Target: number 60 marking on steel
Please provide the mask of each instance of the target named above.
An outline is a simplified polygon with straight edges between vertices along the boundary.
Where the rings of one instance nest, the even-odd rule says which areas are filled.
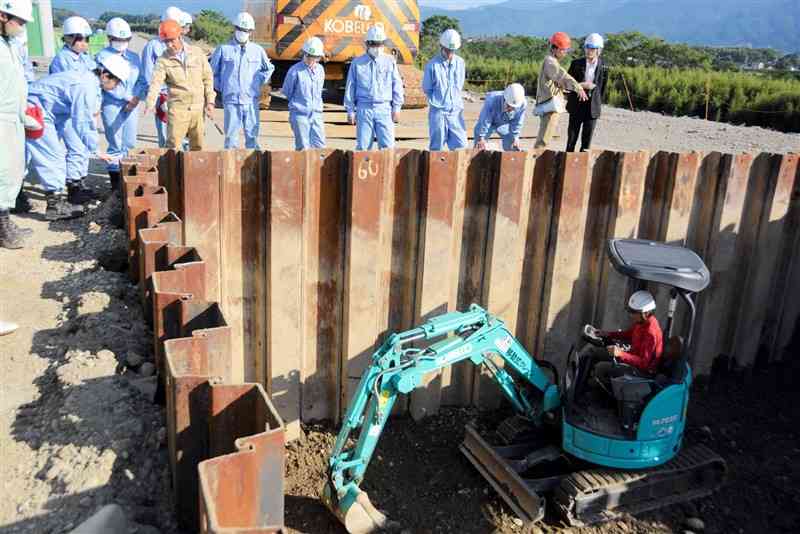
[[[359,163],[357,171],[357,175],[360,180],[365,180],[369,177],[373,177],[378,175],[379,170],[379,164],[373,159],[369,157],[362,159]]]

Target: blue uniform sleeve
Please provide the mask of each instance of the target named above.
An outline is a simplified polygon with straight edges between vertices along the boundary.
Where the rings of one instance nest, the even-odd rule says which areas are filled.
[[[144,100],[146,97],[148,91],[149,85],[144,75],[140,65],[139,64],[138,76],[133,89],[133,96],[139,98],[139,100]]]
[[[422,85],[423,91],[429,100],[432,98],[435,80],[433,69],[433,62],[431,59],[426,65],[424,69]]]
[[[53,59],[49,67],[49,74],[53,74],[64,71],[68,69],[63,56],[61,53],[58,53]]]
[[[141,55],[142,71],[145,81],[148,85],[152,82],[156,62],[157,58],[154,58],[153,45],[153,41],[149,41],[145,46]]]
[[[222,55],[222,46],[218,46],[213,53],[210,62],[210,66],[213,73],[213,80],[214,89],[219,92],[222,92],[221,77],[221,68],[220,63]]]
[[[262,77],[262,85],[269,84],[273,73],[275,69],[274,65],[270,61],[263,47],[259,47],[260,49],[262,61],[261,69]]]
[[[456,76],[457,85],[459,92],[463,92],[465,81],[465,63],[463,59],[457,63],[458,66]]]
[[[74,130],[90,153],[95,154],[98,148],[98,135],[93,115],[98,106],[98,88],[96,80],[93,75],[90,83],[75,84],[75,94],[73,94],[71,116]]]
[[[393,67],[392,106],[392,111],[396,113],[400,111],[404,102],[404,93],[403,82],[399,72],[399,68],[394,63]]]
[[[345,89],[344,98],[344,105],[348,114],[354,114],[356,105],[357,105],[356,95],[357,85],[356,64],[354,61],[350,66],[348,73]]]
[[[297,79],[297,70],[293,68],[290,68],[284,80],[282,90],[283,94],[287,97],[287,101],[291,102],[295,88],[296,83]]]
[[[477,122],[475,128],[475,141],[485,138],[491,126],[491,100],[486,100],[482,108]]]
[[[512,121],[510,125],[510,133],[515,137],[513,138],[518,139],[520,135],[525,122],[526,110],[527,107],[524,103],[522,107]]]

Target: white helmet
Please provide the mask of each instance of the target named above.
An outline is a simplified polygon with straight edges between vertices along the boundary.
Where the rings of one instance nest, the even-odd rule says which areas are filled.
[[[193,18],[190,13],[183,11],[182,10],[180,17],[180,18],[177,22],[183,27],[193,24]]]
[[[656,309],[656,304],[653,296],[649,291],[641,290],[632,294],[628,302],[628,309],[634,312],[649,312]]]
[[[33,16],[31,0],[0,0],[0,12],[2,12],[16,17],[23,20],[27,23],[33,21]]]
[[[504,99],[506,104],[514,108],[518,108],[524,104],[526,99],[524,87],[518,83],[513,83],[506,88],[504,92]]]
[[[255,29],[255,22],[253,16],[246,12],[240,12],[236,17],[234,24],[235,27],[245,30],[251,31]]]
[[[450,50],[458,50],[461,46],[462,42],[460,34],[454,29],[447,29],[441,34],[440,39],[440,45],[444,48]]]
[[[122,56],[115,54],[103,54],[97,57],[97,62],[106,70],[123,82],[126,82],[130,76],[130,65]]]
[[[367,33],[366,40],[368,42],[383,42],[387,40],[386,34],[382,26],[374,26],[370,27]]]
[[[161,21],[172,20],[180,24],[182,21],[182,10],[174,6],[169,6],[164,12],[161,18]]]
[[[324,56],[324,47],[323,43],[321,39],[317,37],[312,37],[305,42],[303,46],[303,52],[310,56],[319,57]]]
[[[105,31],[108,36],[118,39],[128,39],[132,38],[132,33],[129,24],[124,19],[117,17],[108,20]]]
[[[585,41],[584,46],[586,48],[596,49],[600,49],[604,48],[604,39],[599,33],[593,33],[588,35]]]
[[[88,37],[92,34],[92,30],[88,22],[84,18],[77,16],[71,16],[66,19],[63,24],[63,35],[80,35],[84,37]]]

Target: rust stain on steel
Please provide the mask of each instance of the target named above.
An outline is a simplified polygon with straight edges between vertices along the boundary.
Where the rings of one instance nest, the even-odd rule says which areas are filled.
[[[524,152],[502,152],[500,158],[500,173],[498,177],[497,214],[508,219],[511,223],[518,224],[522,215],[520,208],[523,202],[527,203],[527,199],[523,199],[523,190],[526,184],[526,166],[528,162],[528,155]]]
[[[702,156],[700,152],[692,152],[678,155],[675,173],[675,179],[674,188],[670,210],[682,218],[688,216],[691,210],[693,204],[695,184]]]
[[[269,533],[282,531],[284,516],[284,500],[285,428],[281,419],[261,385],[255,384],[230,385],[210,384],[209,423],[209,458],[198,465],[200,488],[200,532],[211,534],[236,533]]]
[[[159,257],[165,255],[167,245],[182,245],[182,222],[172,213],[168,213],[153,224],[149,224],[150,227],[139,230],[139,275],[140,297],[148,322],[152,323],[152,307],[150,289],[152,275],[157,269]]]
[[[177,306],[181,298],[205,299],[205,264],[199,258],[195,250],[190,247],[174,247],[167,245],[167,252],[165,269],[153,273],[151,290],[153,311],[152,310],[156,366],[163,378],[164,372],[163,344],[166,340],[180,335],[180,331],[175,329]]]
[[[203,301],[181,299],[178,303],[177,323],[174,328],[182,333],[180,338],[167,340],[164,345],[166,360],[166,388],[168,429],[168,440],[173,478],[173,487],[179,523],[185,529],[197,531],[199,526],[199,484],[197,470],[199,462],[207,458],[209,449],[209,421],[210,417],[209,380],[218,381],[229,380],[230,329],[226,324],[216,304]]]
[[[138,281],[138,250],[137,233],[139,229],[147,227],[147,212],[150,211],[157,214],[167,212],[167,191],[161,187],[146,185],[138,185],[131,196],[125,197],[125,217],[127,229],[128,241],[129,275],[134,282]]]
[[[184,176],[182,197],[183,211],[181,218],[184,222],[184,241],[197,248],[206,264],[206,291],[208,299],[220,302],[220,271],[221,191],[220,177],[222,172],[220,152],[189,152],[182,155]]]
[[[384,152],[374,152],[354,152],[351,156],[351,193],[354,197],[351,206],[351,226],[367,236],[377,237],[379,230],[382,194],[383,190],[382,183],[383,174],[386,164]]]

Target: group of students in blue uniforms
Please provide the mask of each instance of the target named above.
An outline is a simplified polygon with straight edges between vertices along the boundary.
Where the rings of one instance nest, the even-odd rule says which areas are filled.
[[[60,193],[63,189],[70,207],[61,202],[49,205],[48,218],[55,219],[77,216],[91,195],[83,186],[91,156],[105,159],[113,188],[119,186],[119,161],[135,146],[138,127],[137,105],[146,98],[157,62],[167,48],[159,37],[148,42],[140,56],[127,49],[133,33],[122,18],[110,19],[105,29],[110,44],[93,58],[88,54],[88,39],[93,31],[86,20],[74,16],[64,22],[64,46],[51,63],[49,76],[29,81],[29,103],[44,108],[48,133],[38,139],[28,140],[26,158],[30,174],[38,178],[46,192]],[[395,129],[404,101],[403,82],[393,56],[384,52],[387,37],[381,24],[368,29],[365,54],[354,59],[348,71],[343,100],[349,123],[356,126],[356,150],[384,149],[395,145]],[[242,131],[247,149],[258,149],[259,103],[262,86],[269,84],[274,68],[262,47],[249,41],[256,24],[250,13],[239,13],[234,22],[235,32],[230,41],[218,47],[210,58],[215,90],[221,95],[224,112],[225,148],[238,148]],[[468,143],[464,115],[465,61],[455,53],[461,46],[461,36],[451,28],[440,36],[440,52],[424,68],[423,89],[429,104],[430,150],[466,148]],[[322,41],[314,36],[303,45],[303,59],[287,71],[282,90],[288,101],[290,122],[297,150],[327,146],[323,119],[324,49]],[[489,93],[474,129],[474,147],[485,148],[487,139],[496,132],[501,138],[504,150],[519,149],[519,136],[525,119],[526,101],[523,87],[514,83],[503,91]],[[128,77],[112,89],[101,87],[95,75],[100,64],[112,57],[121,58],[128,65]],[[166,10],[161,20],[175,20],[187,34],[192,22],[182,10],[172,6]],[[106,155],[97,152],[97,131],[94,118],[99,114],[109,146]],[[166,146],[165,114],[156,109],[155,122],[159,145]],[[164,87],[160,107],[168,103],[168,89]],[[23,192],[19,204],[26,203]]]

